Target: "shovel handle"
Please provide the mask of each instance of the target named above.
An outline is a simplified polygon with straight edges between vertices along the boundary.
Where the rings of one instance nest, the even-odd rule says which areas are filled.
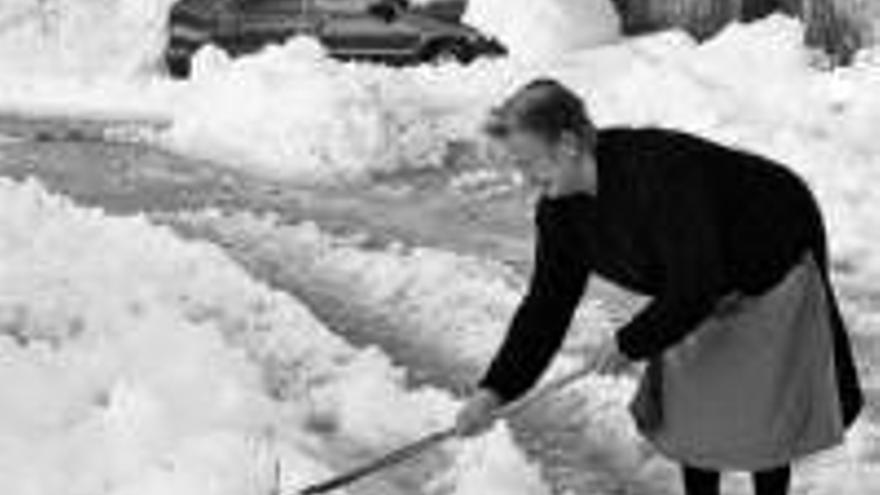
[[[371,474],[400,463],[416,456],[438,444],[456,435],[456,428],[448,428],[448,429],[430,434],[417,441],[395,450],[374,461],[367,463],[339,476],[326,481],[312,485],[300,491],[298,495],[315,495],[327,493],[357,481]]]
[[[326,481],[312,485],[299,491],[297,495],[317,495],[327,493],[352,483],[374,473],[412,458],[457,435],[457,428],[453,426],[430,434],[414,442],[397,449],[376,460],[367,463],[339,476]],[[519,400],[515,401],[500,408],[494,414],[496,418],[513,416],[535,403],[540,402],[557,391],[592,372],[592,369],[582,369],[557,380]]]

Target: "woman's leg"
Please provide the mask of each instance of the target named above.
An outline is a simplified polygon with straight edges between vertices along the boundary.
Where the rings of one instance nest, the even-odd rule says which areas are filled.
[[[753,473],[753,479],[755,495],[787,495],[789,487],[791,471],[789,466],[788,465]]]
[[[712,470],[708,470],[685,465],[682,468],[685,491],[686,495],[719,495],[720,491],[720,472]]]

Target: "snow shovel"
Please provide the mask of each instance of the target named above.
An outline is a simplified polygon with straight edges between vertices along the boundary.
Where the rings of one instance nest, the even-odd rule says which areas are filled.
[[[412,458],[449,439],[456,436],[456,428],[453,426],[427,435],[416,441],[395,450],[380,458],[355,468],[348,472],[328,480],[311,485],[299,491],[296,495],[316,495],[328,493],[348,485],[363,478]],[[500,408],[496,413],[496,417],[508,417],[516,414],[579,379],[591,373],[593,369],[585,368],[572,373],[552,382],[519,400],[515,401]]]

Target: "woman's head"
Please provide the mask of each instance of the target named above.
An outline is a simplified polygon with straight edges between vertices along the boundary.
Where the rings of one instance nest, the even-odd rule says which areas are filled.
[[[493,109],[485,128],[487,133],[501,144],[515,159],[518,165],[529,178],[544,182],[560,163],[576,160],[586,152],[592,152],[596,137],[596,130],[588,115],[583,101],[572,91],[555,80],[543,78],[534,80],[518,90],[498,107]]]

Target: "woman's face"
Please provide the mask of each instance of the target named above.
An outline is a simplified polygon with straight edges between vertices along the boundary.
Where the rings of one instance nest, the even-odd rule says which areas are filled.
[[[545,139],[532,132],[523,130],[512,133],[507,139],[503,141],[502,145],[512,157],[515,165],[528,181],[534,185],[547,185],[552,181],[557,167],[555,150],[553,146],[547,143]]]
[[[532,185],[548,185],[553,179],[556,173],[558,151],[556,146],[548,142],[546,138],[532,131],[513,124],[506,124],[500,125],[496,122],[495,128],[490,124],[489,134],[511,160],[517,168]]]

